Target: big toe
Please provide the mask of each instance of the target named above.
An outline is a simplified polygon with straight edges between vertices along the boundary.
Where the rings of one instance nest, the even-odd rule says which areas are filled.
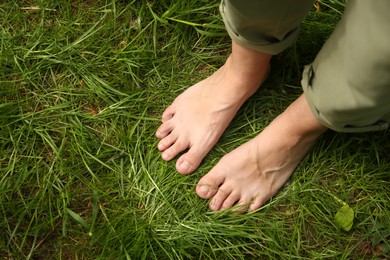
[[[218,176],[213,176],[212,172],[211,172],[207,174],[198,182],[198,184],[196,188],[196,192],[200,198],[204,199],[208,199],[212,197],[217,193],[220,186],[223,182],[223,179],[216,177]]]
[[[188,152],[184,154],[177,160],[176,167],[179,173],[184,174],[189,174],[196,170],[199,166],[203,159],[205,155],[205,153],[200,151],[194,147],[191,147],[188,151]]]

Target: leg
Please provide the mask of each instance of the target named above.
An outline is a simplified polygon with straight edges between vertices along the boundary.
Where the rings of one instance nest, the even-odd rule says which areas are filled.
[[[312,64],[306,67],[303,76],[302,85],[310,107],[317,120],[328,127],[339,132],[361,132],[386,129],[390,121],[390,26],[390,17],[387,12],[390,7],[390,0],[377,0],[375,1],[350,1],[344,12],[343,17],[328,40],[324,45]]]
[[[345,11],[343,18],[316,58],[313,64],[305,69],[302,82],[305,93],[292,104],[262,132],[259,136],[223,157],[215,167],[199,181],[196,191],[201,198],[207,199],[211,198],[210,209],[217,210],[229,208],[236,204],[249,207],[249,211],[257,209],[276,193],[292,173],[294,169],[310,148],[316,139],[328,127],[338,131],[349,132],[380,130],[386,128],[390,121],[390,76],[389,72],[390,64],[390,50],[388,43],[390,39],[390,19],[387,13],[390,2],[386,0],[379,1],[351,1]]]
[[[161,139],[157,147],[162,153],[162,158],[167,161],[171,160],[177,155],[187,149],[190,149],[179,158],[176,164],[177,170],[183,174],[189,174],[195,170],[220,137],[240,107],[258,88],[268,74],[271,55],[279,53],[293,41],[298,31],[298,25],[312,5],[312,0],[299,1],[299,5],[295,0],[275,1],[271,0],[265,1],[249,0],[244,3],[238,0],[223,0],[221,6],[221,13],[230,36],[233,40],[231,54],[224,65],[210,77],[196,84],[177,97],[173,103],[164,112],[162,118],[162,124],[157,131],[156,136]]]

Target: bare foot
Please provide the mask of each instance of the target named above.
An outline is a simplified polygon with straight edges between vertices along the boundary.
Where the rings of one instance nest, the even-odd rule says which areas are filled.
[[[232,53],[224,65],[210,77],[196,84],[178,96],[172,104],[164,112],[162,118],[162,124],[156,132],[156,136],[161,139],[158,144],[158,148],[162,153],[162,158],[167,161],[171,160],[186,149],[190,149],[179,158],[176,164],[176,169],[183,174],[188,174],[194,171],[199,165],[203,159],[216,143],[242,104],[252,95],[253,95],[268,74],[270,55],[244,49],[240,46],[233,44],[233,49]],[[236,56],[241,58],[237,60]]]
[[[301,96],[283,113],[278,117],[261,133],[255,138],[224,156],[212,170],[200,180],[196,189],[197,194],[202,198],[207,199],[211,198],[210,207],[214,211],[231,208],[232,206],[237,205],[240,211],[252,211],[258,209],[276,193],[288,179],[298,164],[308,151],[317,138],[327,129],[318,123],[311,113],[304,96]]]

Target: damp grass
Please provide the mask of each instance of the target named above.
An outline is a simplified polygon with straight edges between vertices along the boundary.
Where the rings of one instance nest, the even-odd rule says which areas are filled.
[[[214,213],[209,211],[207,202],[197,197],[194,189],[199,178],[208,172],[223,155],[257,135],[301,93],[299,81],[303,65],[311,62],[339,19],[344,1],[320,1],[302,24],[301,35],[293,46],[273,59],[273,71],[264,86],[242,108],[221,139],[194,174],[185,177],[176,172],[174,163],[161,160],[154,134],[160,123],[161,113],[179,93],[208,75],[222,65],[230,50],[230,41],[218,12],[218,1],[59,1],[43,0],[39,1],[8,1],[0,6],[0,258],[20,259],[57,258],[195,259],[345,258],[365,259],[389,256],[389,207],[390,139],[387,132],[348,135],[328,132],[321,138],[277,196],[256,212],[240,215],[227,211]],[[341,206],[340,201],[349,205],[355,212],[354,224],[350,232],[343,231],[335,225],[334,217]]]

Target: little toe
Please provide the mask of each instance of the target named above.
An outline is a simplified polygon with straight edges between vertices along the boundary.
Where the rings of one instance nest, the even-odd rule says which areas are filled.
[[[254,211],[258,209],[265,204],[266,200],[262,197],[261,196],[257,196],[253,201],[249,207],[249,210],[247,211]]]
[[[163,152],[161,156],[165,161],[169,161],[176,157],[177,155],[183,151],[188,148],[188,143],[181,141],[179,137],[169,148],[168,148],[164,151]]]

